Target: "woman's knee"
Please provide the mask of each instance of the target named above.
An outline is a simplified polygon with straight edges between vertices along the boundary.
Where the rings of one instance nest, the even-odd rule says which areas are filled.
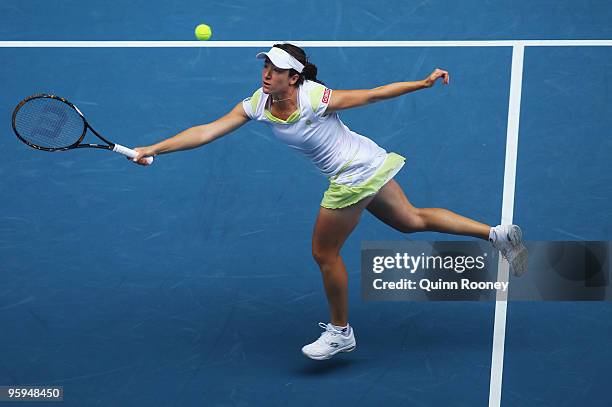
[[[403,233],[410,233],[419,232],[425,230],[426,224],[423,211],[421,208],[411,207],[402,215],[402,221],[397,225],[396,229]]]
[[[324,248],[313,244],[312,251],[312,255],[317,264],[322,268],[332,264],[336,261],[339,255],[339,251],[334,249]]]

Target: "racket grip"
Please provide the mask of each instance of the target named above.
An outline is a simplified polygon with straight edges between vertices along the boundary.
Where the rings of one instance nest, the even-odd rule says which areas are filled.
[[[132,158],[136,157],[138,153],[134,150],[116,143],[113,148],[113,151],[121,154],[126,156],[130,158]],[[146,157],[145,160],[147,164],[151,164],[153,161],[153,157]]]

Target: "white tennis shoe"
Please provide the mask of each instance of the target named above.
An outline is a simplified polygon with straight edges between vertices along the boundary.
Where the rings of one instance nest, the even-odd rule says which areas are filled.
[[[493,226],[494,239],[490,239],[491,242],[494,248],[500,251],[503,257],[508,261],[511,270],[514,275],[519,277],[527,271],[528,256],[528,252],[522,240],[522,232],[519,226],[515,225],[499,225],[494,227]]]
[[[318,325],[325,330],[317,340],[311,344],[305,345],[302,349],[303,354],[308,357],[315,360],[323,360],[328,359],[340,352],[350,352],[354,350],[356,346],[355,336],[352,327],[349,326],[349,334],[347,335],[333,327],[331,323],[325,324],[320,322]]]

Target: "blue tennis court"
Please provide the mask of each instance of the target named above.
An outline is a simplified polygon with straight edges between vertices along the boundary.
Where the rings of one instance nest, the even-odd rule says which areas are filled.
[[[305,45],[325,84],[332,89],[372,88],[390,82],[422,79],[438,66],[450,71],[452,83],[340,114],[345,124],[408,159],[396,178],[415,206],[441,207],[495,225],[502,218],[513,60],[518,49],[512,43],[492,46],[486,40],[612,40],[612,5],[605,2],[422,2],[245,2],[134,2],[120,6],[97,0],[85,4],[72,0],[59,3],[37,1],[0,3],[0,67],[2,132],[0,170],[0,386],[62,386],[66,406],[324,406],[338,404],[350,406],[611,406],[608,375],[612,367],[612,305],[608,302],[508,302],[501,354],[504,369],[493,363],[496,302],[368,302],[361,300],[359,251],[362,241],[467,239],[438,233],[399,234],[367,213],[344,246],[343,255],[349,275],[351,320],[360,344],[356,351],[321,363],[305,358],[299,349],[321,332],[316,323],[329,317],[319,270],[311,255],[311,234],[327,180],[307,161],[275,139],[266,127],[254,122],[203,148],[158,157],[152,167],[136,167],[117,154],[87,149],[50,154],[29,149],[14,137],[9,119],[16,104],[27,95],[44,92],[62,95],[78,105],[95,129],[127,146],[147,145],[223,115],[260,86],[261,63],[254,55],[277,41],[452,41],[446,45]],[[612,240],[611,46],[540,46],[524,45],[514,198],[509,204],[527,240]],[[237,46],[148,46],[77,44],[73,41],[192,41],[194,27],[203,21],[212,26],[214,41],[241,41]],[[492,374],[500,378],[500,404],[492,395]],[[25,41],[61,41],[53,47]],[[466,47],[460,41],[484,41]],[[261,47],[247,41],[269,41]]]

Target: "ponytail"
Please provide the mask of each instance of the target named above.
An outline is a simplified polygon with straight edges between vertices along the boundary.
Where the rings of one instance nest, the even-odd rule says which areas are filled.
[[[317,79],[317,73],[318,71],[317,66],[307,61],[303,70],[302,74],[306,80],[308,80],[323,84],[322,82]]]

